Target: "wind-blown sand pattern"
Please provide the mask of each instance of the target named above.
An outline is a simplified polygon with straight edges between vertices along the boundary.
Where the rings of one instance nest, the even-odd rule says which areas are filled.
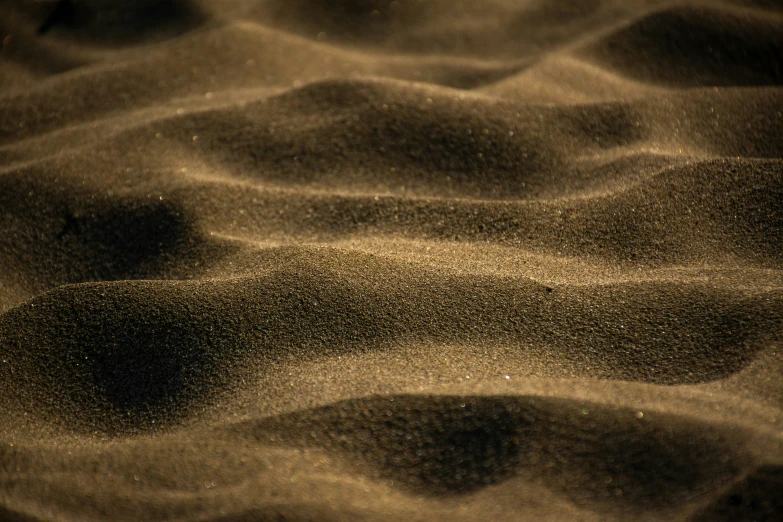
[[[97,520],[295,521],[394,520],[783,521],[783,6],[778,1],[468,0],[221,0],[75,0],[59,3],[6,0],[0,10],[0,519],[12,521]]]

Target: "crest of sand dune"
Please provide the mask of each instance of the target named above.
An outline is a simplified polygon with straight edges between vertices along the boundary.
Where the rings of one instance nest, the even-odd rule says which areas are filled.
[[[464,0],[61,0],[7,0],[0,7],[0,519],[16,521],[137,520],[261,521],[272,520],[614,520],[773,521],[783,519],[783,77],[783,7],[778,1]]]

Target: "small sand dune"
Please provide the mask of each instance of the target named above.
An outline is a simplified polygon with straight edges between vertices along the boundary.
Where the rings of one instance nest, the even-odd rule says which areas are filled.
[[[0,519],[20,522],[96,520],[298,521],[393,520],[777,521],[783,519],[783,123],[783,9],[778,1],[645,1],[285,0],[7,1],[0,8]]]

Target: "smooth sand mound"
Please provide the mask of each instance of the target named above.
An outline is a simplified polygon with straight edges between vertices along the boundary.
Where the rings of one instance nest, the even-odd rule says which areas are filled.
[[[783,361],[780,351],[783,327],[783,14],[775,1],[462,1],[170,0],[12,2],[0,6],[0,519],[19,521],[82,520],[406,520],[781,520]]]

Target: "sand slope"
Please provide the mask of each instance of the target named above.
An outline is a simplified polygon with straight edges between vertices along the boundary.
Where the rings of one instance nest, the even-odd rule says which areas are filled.
[[[72,520],[423,520],[779,520],[783,515],[783,336],[783,9],[777,1],[399,1],[79,0],[59,3],[8,0],[0,12],[0,520]]]

